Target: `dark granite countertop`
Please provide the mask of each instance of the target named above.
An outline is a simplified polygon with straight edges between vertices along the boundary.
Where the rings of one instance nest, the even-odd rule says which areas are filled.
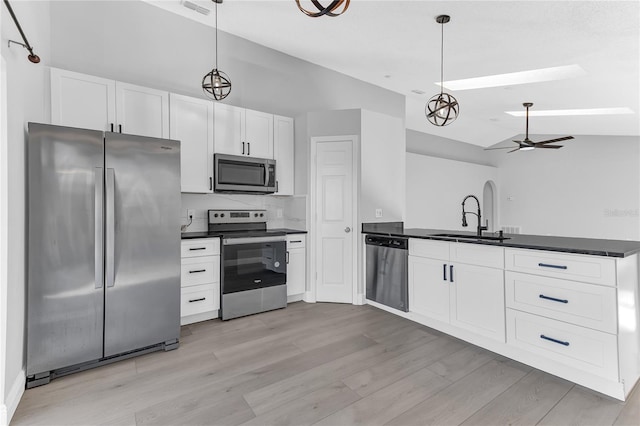
[[[501,240],[486,240],[459,238],[437,236],[437,234],[457,234],[474,236],[474,232],[413,228],[405,229],[402,222],[390,222],[388,223],[363,223],[362,232],[366,234],[372,234],[402,237],[427,239],[488,245],[511,248],[519,248],[603,256],[612,257],[625,257],[640,252],[640,241],[613,240],[569,237],[516,234],[503,234],[509,239]],[[482,235],[493,236],[497,234],[485,232]]]
[[[222,237],[224,233],[220,232],[198,231],[200,232],[185,232],[181,234],[181,239],[213,238],[218,237]],[[281,233],[282,234],[305,234],[308,232],[304,230],[299,230],[287,228],[271,228],[266,231],[273,234]]]

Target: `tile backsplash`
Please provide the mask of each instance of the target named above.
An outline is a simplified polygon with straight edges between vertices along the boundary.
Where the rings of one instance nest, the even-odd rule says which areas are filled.
[[[187,209],[195,210],[192,223],[187,227],[185,232],[206,231],[208,228],[207,213],[209,209],[260,209],[267,211],[267,228],[289,228],[306,230],[307,220],[306,214],[307,210],[307,196],[289,196],[285,197],[265,195],[237,194],[198,194],[182,193],[181,223],[184,225],[188,224]]]

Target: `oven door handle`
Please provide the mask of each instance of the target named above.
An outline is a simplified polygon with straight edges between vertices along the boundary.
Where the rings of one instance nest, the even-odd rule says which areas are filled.
[[[280,242],[286,242],[286,234],[281,236],[258,237],[236,238],[227,238],[223,239],[223,245],[227,246],[232,245],[236,245],[257,243]]]

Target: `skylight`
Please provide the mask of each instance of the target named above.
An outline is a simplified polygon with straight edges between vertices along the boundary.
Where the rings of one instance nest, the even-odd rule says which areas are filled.
[[[580,109],[549,110],[535,110],[529,111],[529,116],[569,116],[592,115],[613,115],[632,114],[635,112],[627,107],[617,107],[615,108],[602,108]],[[518,117],[525,116],[525,111],[505,111],[507,114]]]
[[[539,82],[560,80],[579,77],[583,76],[587,74],[578,64],[547,68],[487,76],[465,79],[449,81],[444,81],[443,86],[447,89],[453,91],[505,86],[533,83]],[[434,84],[440,86],[439,81]]]

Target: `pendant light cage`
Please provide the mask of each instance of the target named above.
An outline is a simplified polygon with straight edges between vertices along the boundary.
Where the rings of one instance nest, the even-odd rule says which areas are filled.
[[[298,8],[302,12],[306,15],[310,17],[317,17],[324,16],[335,17],[339,16],[344,13],[348,8],[351,0],[333,0],[326,6],[322,5],[319,0],[311,0],[311,3],[317,8],[317,12],[306,10],[301,4],[300,0],[295,0]],[[342,5],[342,9],[340,12],[339,10]]]
[[[230,94],[232,86],[231,81],[227,74],[218,69],[218,17],[217,4],[223,2],[223,0],[212,0],[215,4],[215,67],[203,77],[202,84],[202,89],[208,97],[214,100],[219,101],[225,99]]]
[[[459,104],[455,97],[443,91],[444,88],[443,83],[444,43],[444,24],[450,21],[450,16],[446,15],[439,15],[435,21],[441,25],[441,85],[440,83],[441,90],[439,94],[432,97],[427,103],[425,107],[425,114],[429,122],[437,126],[446,126],[457,119],[459,112]]]

